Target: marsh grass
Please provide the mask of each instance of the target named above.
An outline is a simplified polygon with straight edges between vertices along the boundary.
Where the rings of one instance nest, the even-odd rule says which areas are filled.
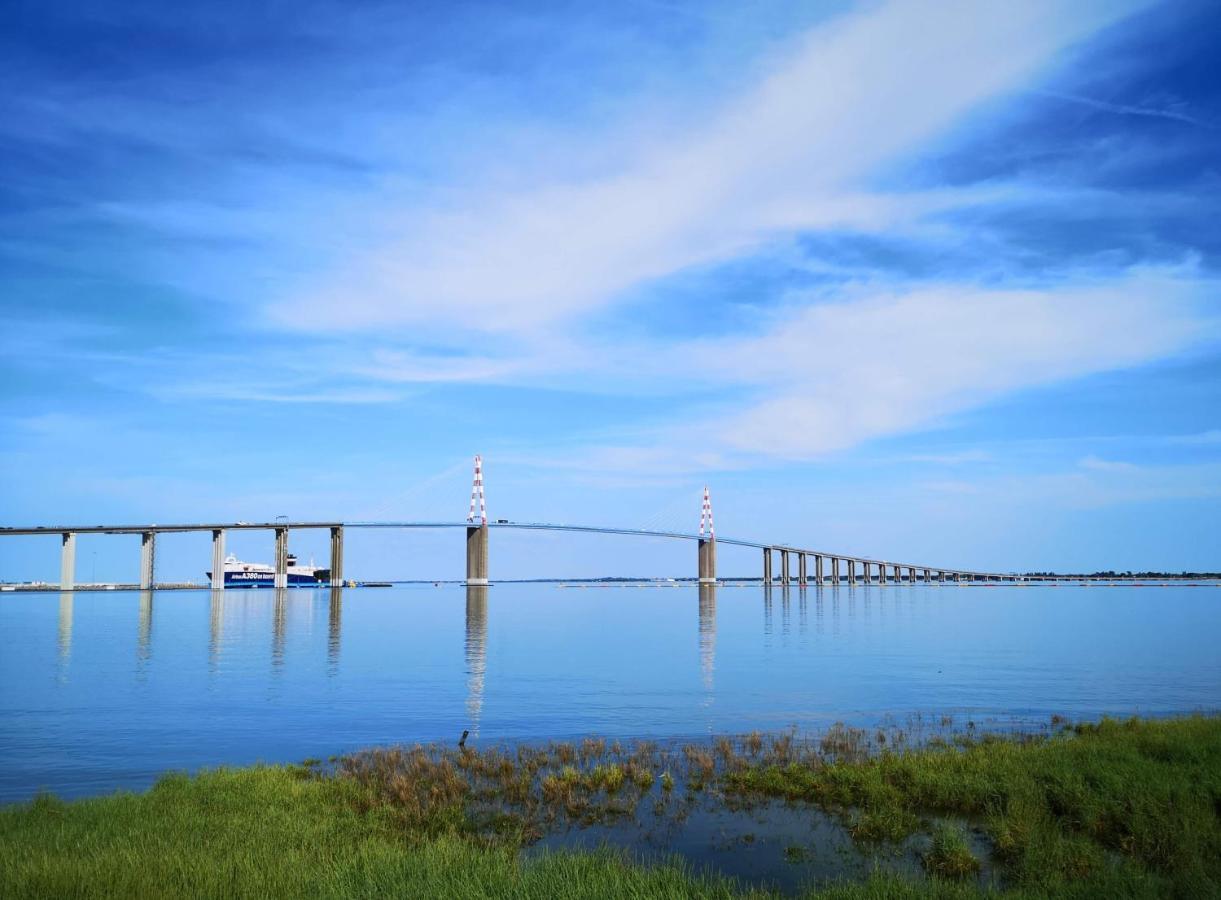
[[[931,846],[923,857],[924,867],[930,874],[946,878],[961,879],[977,874],[980,869],[980,863],[971,852],[962,826],[942,822],[934,830]]]
[[[725,775],[728,791],[810,803],[842,817],[855,839],[897,841],[926,827],[927,814],[945,814],[982,822],[1007,884],[1045,894],[1067,892],[1090,883],[1101,893],[1117,882],[1139,895],[1218,896],[1221,892],[1221,718],[1197,716],[1171,720],[1106,720],[1056,732],[1002,736],[978,733],[974,730],[924,748],[865,752],[858,737],[846,730],[830,732],[822,741],[823,754],[787,764],[765,763]],[[969,866],[946,831],[938,831],[926,862],[931,873],[952,874],[956,859]]]
[[[517,851],[545,834],[627,820],[683,821],[699,803],[736,811],[777,798],[833,815],[862,847],[923,841],[925,879],[875,875],[858,884],[823,885],[827,897],[974,896],[982,851],[1009,891],[1025,896],[1215,896],[1221,893],[1221,718],[1196,717],[1161,721],[1112,721],[1069,727],[1064,722],[1024,735],[985,735],[974,727],[949,735],[952,720],[911,721],[868,732],[837,725],[818,737],[751,734],[684,746],[583,740],[512,748],[385,747],[303,766],[257,767],[164,777],[151,791],[66,803],[48,797],[0,810],[0,897],[314,896],[635,897],[739,896],[742,886],[669,864],[643,868],[612,852],[544,854],[524,862]],[[985,832],[988,846],[972,848],[961,826],[966,821]],[[785,852],[776,864],[800,862],[798,854]]]

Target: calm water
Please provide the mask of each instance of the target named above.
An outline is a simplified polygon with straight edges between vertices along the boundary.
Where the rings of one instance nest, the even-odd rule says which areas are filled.
[[[147,785],[164,769],[319,757],[379,743],[454,740],[468,727],[481,742],[529,740],[593,733],[611,736],[687,737],[755,729],[817,729],[837,720],[870,725],[889,716],[953,714],[991,725],[1040,721],[1051,715],[1160,714],[1221,707],[1221,588],[1202,587],[886,587],[792,590],[723,586],[702,597],[696,587],[562,587],[554,585],[498,585],[482,591],[455,586],[274,593],[269,591],[43,594],[0,595],[0,801],[27,798],[41,788],[72,796]]]

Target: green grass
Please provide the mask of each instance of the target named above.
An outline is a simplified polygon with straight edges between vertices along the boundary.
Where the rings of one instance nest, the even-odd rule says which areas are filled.
[[[994,846],[993,854],[1008,884],[1043,895],[1086,896],[1221,896],[1221,718],[1198,716],[1171,720],[1106,720],[1096,725],[1084,725],[1041,740],[976,739],[957,746],[879,754],[869,759],[827,763],[805,760],[784,765],[761,765],[733,772],[725,777],[731,790],[805,801],[842,815],[857,838],[894,841],[921,829],[923,816],[932,813],[953,815],[982,822]],[[949,838],[938,834],[931,852],[933,872],[969,853],[963,842],[953,853]]]
[[[923,858],[924,867],[930,874],[944,878],[963,879],[976,874],[980,868],[980,863],[970,851],[964,831],[961,827],[942,823],[935,830],[930,848]]]
[[[528,790],[521,768],[529,763],[539,783],[553,777],[552,790],[609,790],[615,803],[644,771],[642,759],[594,746],[523,752],[514,763],[502,753],[462,754],[455,765],[408,751],[326,777],[304,766],[265,766],[164,777],[152,790],[65,803],[49,797],[0,809],[0,897],[424,897],[655,898],[751,896],[729,880],[694,875],[678,863],[642,867],[613,852],[550,854],[524,862],[518,852],[523,830],[488,830],[465,811],[481,784],[470,772]],[[827,886],[818,897],[859,898],[979,896],[974,876],[978,863],[957,826],[929,826],[928,816],[973,821],[984,827],[992,842],[992,864],[1002,872],[1013,897],[1196,897],[1221,896],[1221,718],[1194,717],[1167,721],[1104,722],[1034,741],[982,739],[954,746],[835,761],[785,746],[784,754],[746,763],[724,751],[718,784],[730,793],[781,796],[835,811],[861,841],[885,841],[931,830],[933,839],[923,858],[929,879],[874,876],[863,883]],[[687,754],[702,778],[710,777],[704,755]]]
[[[638,867],[611,853],[556,854],[522,865],[513,847],[495,847],[471,839],[458,829],[426,835],[403,831],[400,824],[378,807],[361,813],[357,787],[348,780],[309,778],[297,767],[258,767],[208,772],[194,778],[170,775],[145,794],[120,794],[66,804],[47,797],[0,811],[0,897],[383,897],[525,897],[552,898],[737,896],[728,882],[695,878],[678,866]]]

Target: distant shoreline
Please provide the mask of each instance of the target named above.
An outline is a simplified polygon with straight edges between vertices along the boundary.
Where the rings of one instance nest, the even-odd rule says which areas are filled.
[[[1019,580],[1002,582],[974,581],[916,582],[921,585],[932,587],[1026,587],[1038,585],[1085,584],[1092,586],[1221,586],[1221,573],[1192,573],[1078,574],[1026,573],[1012,576]],[[698,577],[650,577],[638,578],[614,576],[597,578],[559,578],[497,579],[490,584],[553,584],[561,586],[585,586],[674,587],[698,584]],[[158,583],[148,589],[134,583],[77,583],[68,593],[158,591],[212,591],[210,585],[203,582],[176,582]],[[462,579],[408,579],[358,582],[341,586],[344,590],[417,585],[450,586],[467,584]],[[775,580],[770,586],[777,589],[796,587],[810,589],[845,587],[857,588],[874,587],[890,588],[912,586],[906,581],[873,582],[852,584],[842,577],[839,584],[810,582],[803,584],[793,579],[787,586]],[[58,584],[41,582],[0,582],[0,593],[65,593]],[[718,578],[716,585],[723,587],[767,586],[759,576]],[[287,587],[292,592],[330,590],[330,584]],[[226,591],[254,590],[263,593],[274,593],[275,589],[267,587],[229,587]]]

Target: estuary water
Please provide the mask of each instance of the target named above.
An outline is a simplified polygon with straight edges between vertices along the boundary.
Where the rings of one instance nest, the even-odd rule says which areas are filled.
[[[69,797],[147,786],[166,770],[267,761],[299,761],[381,744],[457,740],[465,729],[478,744],[541,740],[590,734],[612,737],[688,738],[758,730],[817,731],[838,721],[867,727],[920,714],[993,728],[1044,723],[1053,713],[1076,719],[1112,714],[1160,715],[1221,708],[1221,593],[1217,586],[915,585],[764,590],[759,584],[717,587],[500,584],[487,588],[412,585],[381,589],[35,593],[0,594],[0,802],[25,799],[44,789]]]

